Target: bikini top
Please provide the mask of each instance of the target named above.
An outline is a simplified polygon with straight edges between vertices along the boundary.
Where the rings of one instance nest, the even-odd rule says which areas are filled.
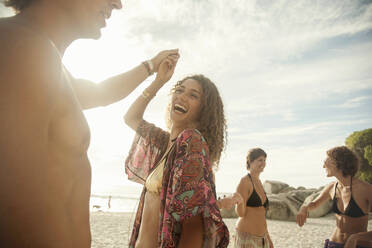
[[[332,209],[334,213],[341,215],[343,215],[355,218],[361,217],[366,215],[368,215],[364,213],[355,201],[352,195],[352,179],[351,177],[350,190],[350,194],[351,194],[349,203],[348,204],[347,208],[346,208],[344,213],[343,213],[338,209],[337,202],[338,198],[336,198],[336,193],[338,182],[335,185],[335,193],[333,198]]]
[[[147,178],[145,184],[147,191],[154,193],[160,194],[160,191],[162,186],[162,182],[164,166],[166,160],[164,156],[157,166],[151,173]]]
[[[175,144],[174,141],[177,139],[173,139],[172,141],[171,139],[172,144],[170,148],[166,151],[166,153],[158,163],[156,167],[150,174],[147,178],[145,184],[146,190],[149,192],[160,194],[161,189],[162,185],[163,173],[165,164],[170,151],[172,150]]]
[[[252,183],[253,189],[253,191],[246,203],[246,206],[253,207],[259,207],[264,206],[262,207],[267,208],[269,203],[266,193],[264,191],[266,200],[262,205],[262,203],[261,199],[255,189],[253,181],[250,174],[248,174],[249,177]]]

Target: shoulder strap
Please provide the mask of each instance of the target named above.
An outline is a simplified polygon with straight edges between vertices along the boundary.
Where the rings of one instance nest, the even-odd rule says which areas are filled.
[[[352,196],[352,176],[351,176],[350,188],[350,192]]]
[[[253,188],[254,191],[255,189],[254,184],[251,176],[249,172],[248,175],[251,181]]]
[[[336,195],[337,185],[338,187],[338,182],[336,182],[335,186],[335,190],[333,199],[335,199]]]

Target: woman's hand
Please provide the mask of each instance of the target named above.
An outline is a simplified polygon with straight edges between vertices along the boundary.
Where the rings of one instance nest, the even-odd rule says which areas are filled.
[[[234,196],[229,196],[224,198],[220,200],[219,201],[219,208],[224,209],[230,209],[236,204],[242,203],[243,201],[243,200],[242,196],[238,193],[237,192],[232,195]]]
[[[174,49],[170,50],[166,50],[159,52],[154,58],[150,59],[154,66],[154,72],[159,72],[159,69],[162,62],[167,58],[171,60],[175,64],[176,64],[178,59],[180,56],[178,50],[179,49]]]
[[[296,223],[301,227],[303,226],[306,221],[308,212],[308,210],[307,206],[302,206],[299,211],[296,218]]]
[[[240,204],[244,202],[244,200],[242,196],[237,192],[234,193],[232,198],[233,198],[235,202],[234,204]]]
[[[274,247],[273,243],[271,239],[269,239],[269,246],[270,248],[274,248]]]
[[[171,78],[174,72],[177,62],[177,60],[174,60],[169,57],[167,57],[161,62],[157,73],[155,81],[160,82],[158,83],[165,84]]]
[[[219,202],[219,208],[222,209],[230,209],[232,208],[234,204],[234,199],[233,201],[232,197],[226,197],[222,199],[221,199],[217,202]]]

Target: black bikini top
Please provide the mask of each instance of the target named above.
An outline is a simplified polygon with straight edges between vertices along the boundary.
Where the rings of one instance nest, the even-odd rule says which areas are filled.
[[[267,208],[269,203],[266,193],[265,194],[266,201],[262,204],[262,203],[261,199],[256,191],[254,186],[253,181],[250,174],[248,174],[248,175],[251,180],[253,188],[253,191],[246,203],[246,206],[253,207],[259,207],[264,206],[262,207]]]
[[[336,183],[335,188],[335,193],[333,198],[332,209],[334,213],[341,215],[343,215],[355,218],[361,217],[366,215],[368,215],[364,213],[355,201],[352,195],[352,179],[351,177],[350,192],[351,196],[347,208],[346,208],[344,213],[343,213],[338,209],[337,202],[336,193],[338,182]]]

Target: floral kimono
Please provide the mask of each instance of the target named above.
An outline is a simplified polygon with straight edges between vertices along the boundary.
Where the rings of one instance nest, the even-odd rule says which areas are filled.
[[[160,195],[161,202],[158,235],[158,247],[177,247],[179,242],[182,230],[182,222],[196,215],[201,215],[203,220],[203,247],[227,247],[229,242],[229,233],[227,228],[223,221],[216,203],[216,195],[212,169],[209,159],[209,151],[205,140],[199,131],[195,129],[185,129],[177,138],[172,148],[168,154],[165,163],[161,190]],[[169,139],[169,133],[143,120],[139,126],[128,156],[125,163],[125,170],[130,180],[143,184],[145,184],[146,178],[152,171],[164,153],[167,147]],[[130,248],[134,248],[139,232],[140,228],[146,188],[144,187],[140,200],[129,245]]]

